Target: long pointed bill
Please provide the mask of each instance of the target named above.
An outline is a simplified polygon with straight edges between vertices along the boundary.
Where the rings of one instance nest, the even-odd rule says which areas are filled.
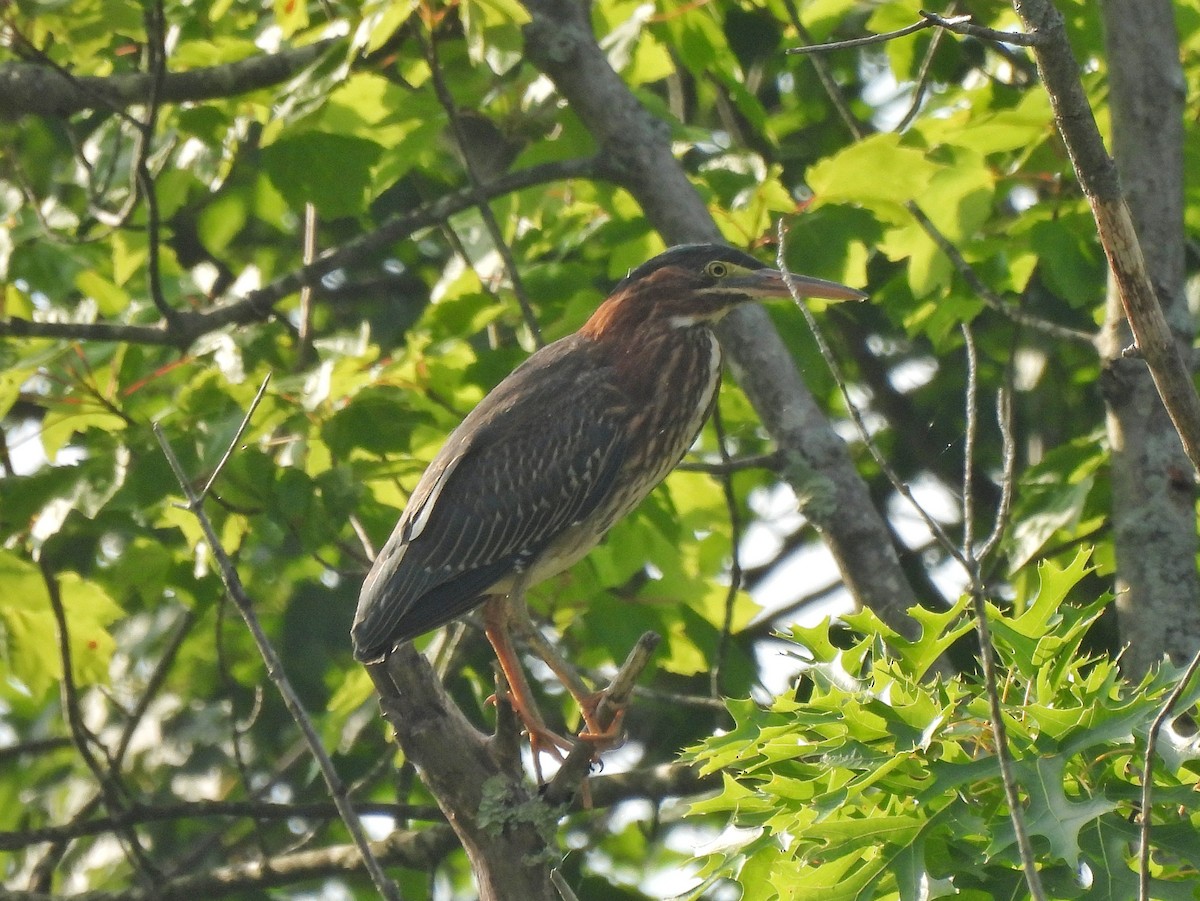
[[[792,296],[782,274],[776,269],[764,268],[726,278],[722,283],[722,287],[733,288],[753,297],[787,297]],[[868,298],[867,294],[839,283],[813,277],[789,273],[789,279],[800,297],[859,301]]]

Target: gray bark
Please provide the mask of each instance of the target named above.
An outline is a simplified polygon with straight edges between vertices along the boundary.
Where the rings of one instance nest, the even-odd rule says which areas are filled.
[[[446,692],[426,659],[408,642],[395,650],[385,664],[368,665],[386,716],[396,729],[396,738],[408,759],[416,766],[468,855],[481,901],[558,901],[550,881],[551,865],[559,859],[553,838],[557,816],[536,794],[522,771],[515,729],[498,729],[497,736],[491,739],[472,726]],[[503,703],[497,711],[506,713]]]
[[[1120,357],[1132,337],[1118,291],[1110,284],[1105,323],[1098,342],[1105,366],[1108,435],[1113,449],[1113,518],[1117,565],[1117,604],[1122,641],[1128,643],[1124,664],[1135,677],[1166,655],[1181,663],[1200,647],[1200,585],[1196,568],[1197,542],[1194,471],[1143,362]],[[1182,358],[1190,367],[1193,332],[1184,292],[1183,147],[1184,84],[1172,7],[1170,0],[1107,0],[1103,7],[1110,78],[1114,156],[1152,282]]]

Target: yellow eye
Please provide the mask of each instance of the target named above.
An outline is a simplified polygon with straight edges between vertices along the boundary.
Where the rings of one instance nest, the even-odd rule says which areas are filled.
[[[722,278],[729,274],[729,268],[726,263],[719,261],[712,261],[705,266],[705,273],[714,278]]]

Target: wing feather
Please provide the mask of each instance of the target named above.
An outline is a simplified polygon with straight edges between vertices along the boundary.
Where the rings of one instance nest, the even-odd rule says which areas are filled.
[[[536,559],[566,527],[587,518],[609,495],[626,456],[624,421],[629,414],[625,398],[615,394],[600,365],[587,359],[587,339],[574,335],[539,351],[488,395],[457,428],[422,477],[396,527],[364,583],[353,628],[356,657],[369,661],[383,656],[396,644],[450,621],[475,606],[491,587]]]

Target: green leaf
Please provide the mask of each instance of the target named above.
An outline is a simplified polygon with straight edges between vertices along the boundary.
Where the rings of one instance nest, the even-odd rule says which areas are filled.
[[[918,200],[940,168],[922,150],[901,145],[901,136],[891,133],[881,133],[864,139],[821,161],[810,168],[806,179],[816,196],[814,207],[832,203],[854,203],[873,209],[904,204],[907,200]],[[887,173],[887,178],[880,178],[879,173]]]
[[[41,697],[63,674],[58,629],[45,581],[37,567],[4,550],[0,550],[0,615],[9,648],[8,661],[13,677],[21,682],[34,697]],[[122,615],[122,610],[102,588],[67,571],[58,576],[62,606],[69,631],[69,649],[74,679],[80,687],[107,680],[109,663],[116,645],[106,627]]]
[[[282,139],[262,149],[262,165],[272,183],[299,214],[306,202],[313,202],[322,216],[332,217],[355,215],[365,210],[372,178],[372,169],[383,155],[383,148],[376,142],[361,138],[329,133],[310,132]]]
[[[129,303],[129,297],[126,292],[96,272],[91,270],[78,273],[75,278],[75,285],[84,295],[95,300],[99,311],[102,316],[109,317],[114,316],[125,310]]]
[[[1119,807],[1117,803],[1100,796],[1083,796],[1082,801],[1068,797],[1064,789],[1066,763],[1063,757],[1055,756],[1032,760],[1018,760],[1013,763],[1014,778],[1030,800],[1024,818],[1030,836],[1041,836],[1049,842],[1051,853],[1073,868],[1077,867],[1080,857],[1080,831]],[[997,831],[988,853],[998,853],[1015,841],[1010,825]]]

